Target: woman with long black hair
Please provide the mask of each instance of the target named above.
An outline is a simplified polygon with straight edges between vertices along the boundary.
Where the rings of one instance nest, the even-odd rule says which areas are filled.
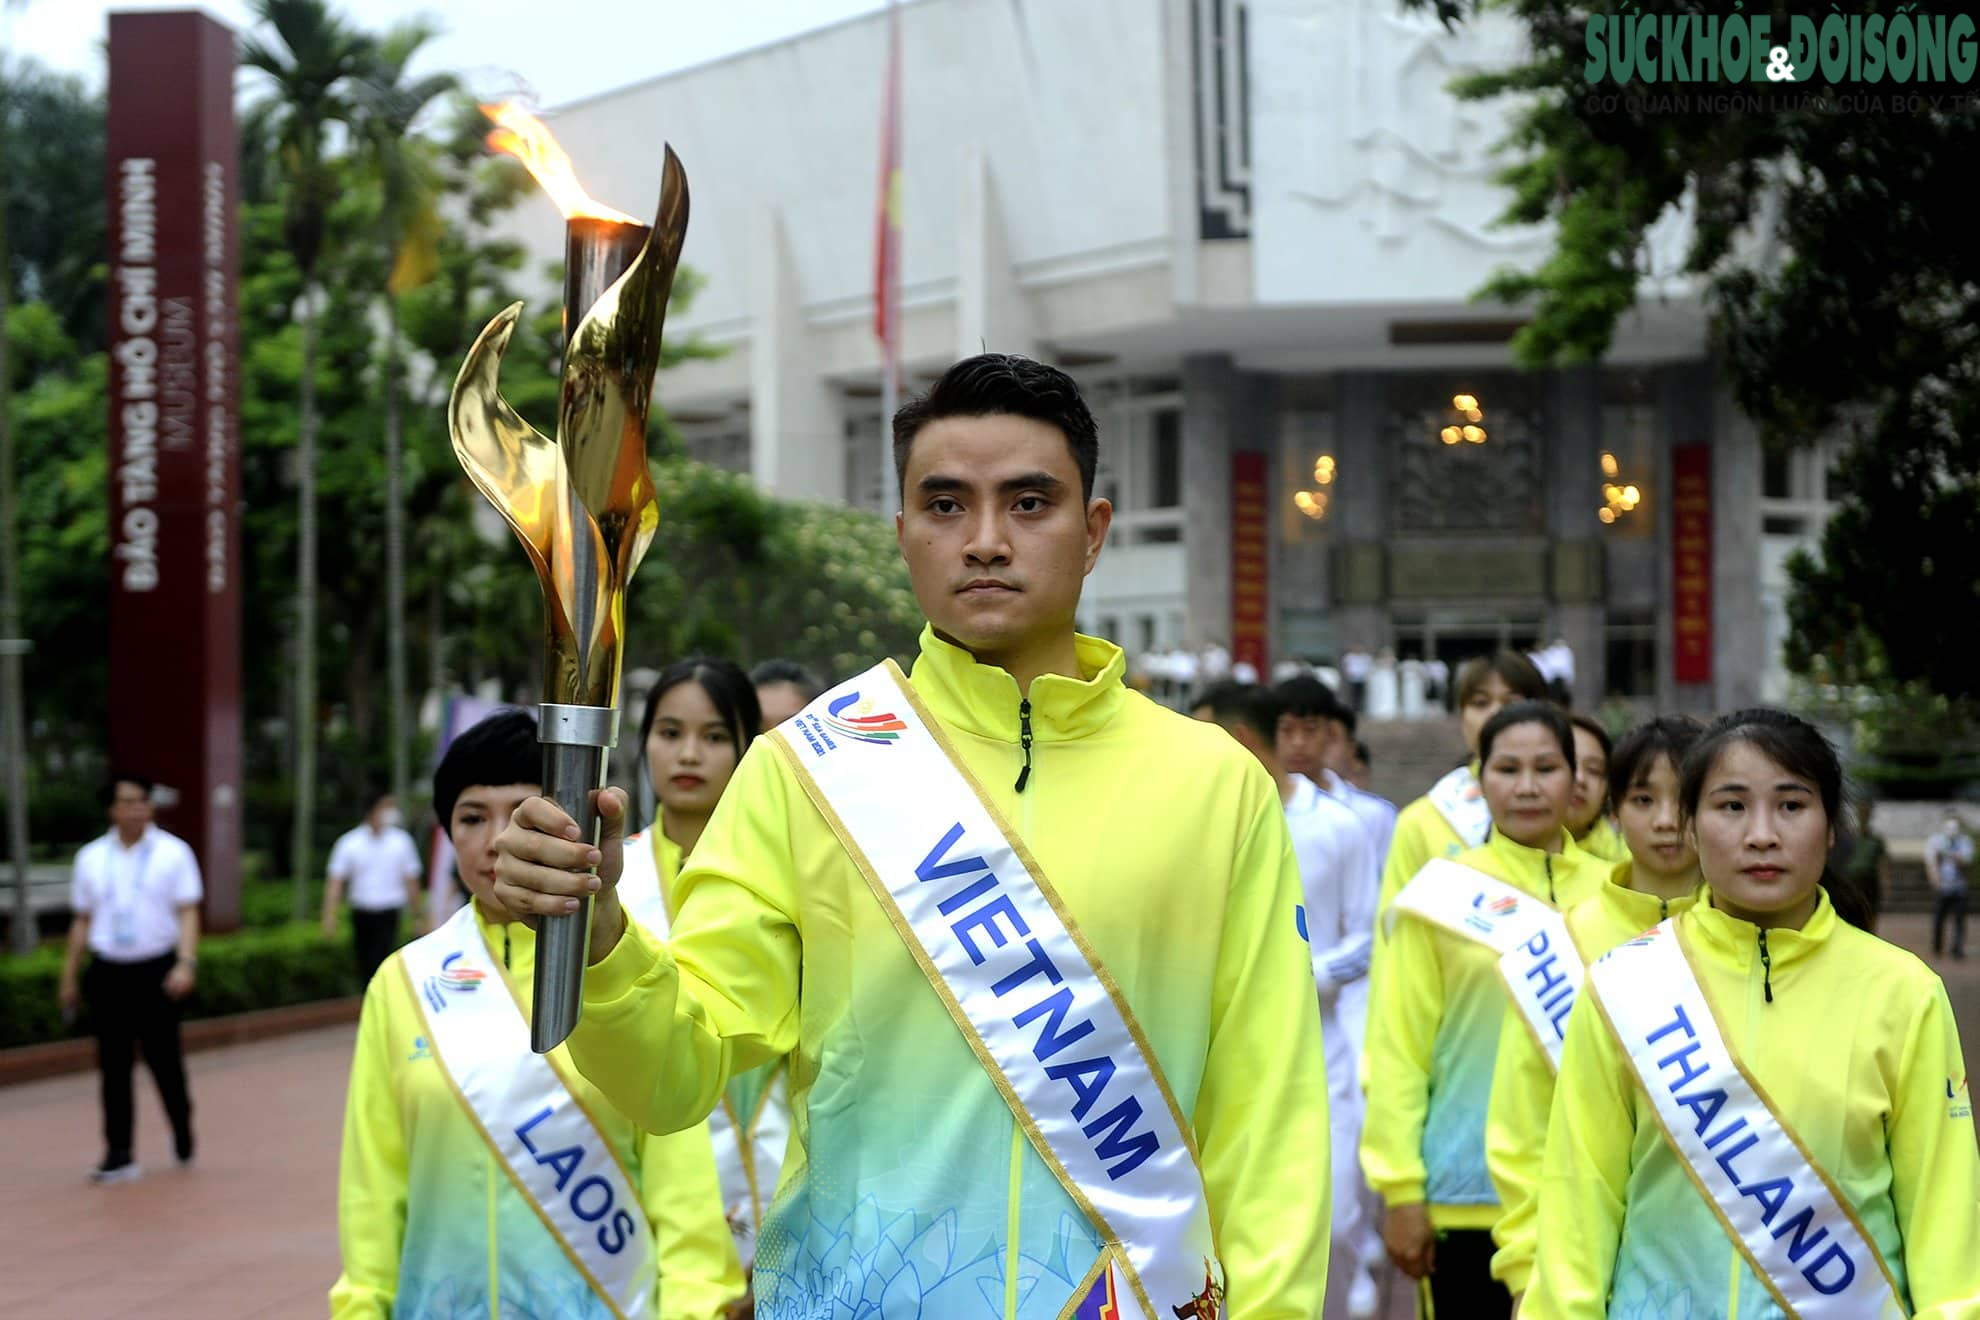
[[[1842,805],[1842,774],[1835,752],[1814,726],[1786,712],[1758,707],[1722,717],[1685,757],[1679,801],[1709,894],[1593,965],[1569,1022],[1551,1116],[1541,1186],[1539,1248],[1524,1317],[1702,1316],[1964,1317],[1980,1313],[1980,1176],[1966,1067],[1944,985],[1918,958],[1841,921],[1824,885],[1825,862]]]
[[[642,832],[626,838],[619,892],[629,914],[657,935],[665,936],[677,911],[672,885],[717,807],[746,748],[762,729],[756,686],[740,668],[726,660],[699,655],[668,666],[649,692],[640,729],[645,767],[657,803],[656,819]],[[745,1276],[752,1266],[757,1231],[777,1184],[790,1133],[787,1073],[781,1061],[734,1077],[709,1120],[723,1192],[724,1207]]]

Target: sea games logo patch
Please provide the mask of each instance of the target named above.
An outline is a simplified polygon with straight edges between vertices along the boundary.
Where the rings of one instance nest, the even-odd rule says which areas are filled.
[[[862,701],[860,692],[855,691],[830,703],[824,722],[832,731],[844,737],[863,742],[883,745],[897,741],[907,725],[892,713],[871,713],[872,701]]]
[[[1946,1094],[1948,1101],[1948,1117],[1955,1120],[1972,1118],[1971,1096],[1968,1077],[1963,1076],[1956,1080],[1949,1076],[1946,1080]]]
[[[1516,914],[1520,906],[1517,898],[1507,895],[1488,901],[1484,892],[1474,897],[1471,911],[1465,918],[1466,923],[1483,933],[1491,933],[1496,924]]]
[[[426,999],[436,1013],[445,1009],[447,995],[473,992],[479,989],[488,974],[476,968],[455,966],[464,956],[458,949],[443,960],[440,972],[428,978],[423,988]]]
[[[807,712],[795,719],[795,726],[815,755],[822,756],[838,747],[841,740],[884,746],[897,742],[908,727],[905,721],[891,711],[875,713],[873,700],[855,690],[830,701],[823,716]]]

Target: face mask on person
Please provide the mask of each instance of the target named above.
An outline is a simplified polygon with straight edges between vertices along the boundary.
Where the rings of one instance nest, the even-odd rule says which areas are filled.
[[[380,829],[392,829],[400,826],[402,819],[400,811],[396,807],[387,809],[380,814]]]

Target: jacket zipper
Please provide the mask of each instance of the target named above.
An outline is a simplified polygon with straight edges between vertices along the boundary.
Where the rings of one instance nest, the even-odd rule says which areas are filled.
[[[1021,700],[1020,709],[1020,743],[1024,762],[1016,781],[1014,791],[1020,794],[1024,792],[1032,771],[1032,758],[1033,736],[1031,725],[1031,702],[1026,698]]]
[[[1771,962],[1767,939],[1767,929],[1761,928],[1758,932],[1758,952],[1763,971],[1763,985],[1765,1001],[1770,1004],[1774,1001],[1771,986]]]
[[[1551,854],[1543,855],[1543,864],[1548,883],[1550,905],[1558,907],[1554,877],[1551,864]]]
[[[1023,1217],[1022,1191],[1024,1151],[1029,1147],[1014,1116],[1007,1188],[1005,1262],[1007,1284],[1004,1312],[1004,1320],[1017,1320],[1015,1288],[1020,1266],[1019,1242]],[[1023,794],[1033,769],[1033,735],[1031,725],[1031,703],[1025,697],[1020,704],[1020,743],[1023,755],[1023,763],[1013,790],[1019,797],[1016,814],[1020,841],[1032,836],[1032,799]]]

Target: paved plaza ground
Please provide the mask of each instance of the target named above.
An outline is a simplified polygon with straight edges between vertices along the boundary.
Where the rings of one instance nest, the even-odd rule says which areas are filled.
[[[180,1171],[170,1160],[169,1137],[147,1075],[139,1076],[139,1155],[147,1176],[133,1184],[101,1189],[85,1182],[84,1172],[100,1151],[95,1075],[81,1073],[0,1090],[5,1158],[0,1184],[0,1312],[12,1320],[251,1320],[321,1317],[338,1264],[334,1211],[338,1145],[353,1026],[342,1026],[190,1056],[200,1148],[196,1166]],[[1969,1055],[1980,1053],[1980,952],[1972,960],[1937,964],[1949,985]],[[1920,916],[1897,916],[1879,933],[1914,950],[1929,947],[1928,923]],[[1390,1315],[1398,1320],[1409,1314],[1405,1290],[1398,1289]]]

